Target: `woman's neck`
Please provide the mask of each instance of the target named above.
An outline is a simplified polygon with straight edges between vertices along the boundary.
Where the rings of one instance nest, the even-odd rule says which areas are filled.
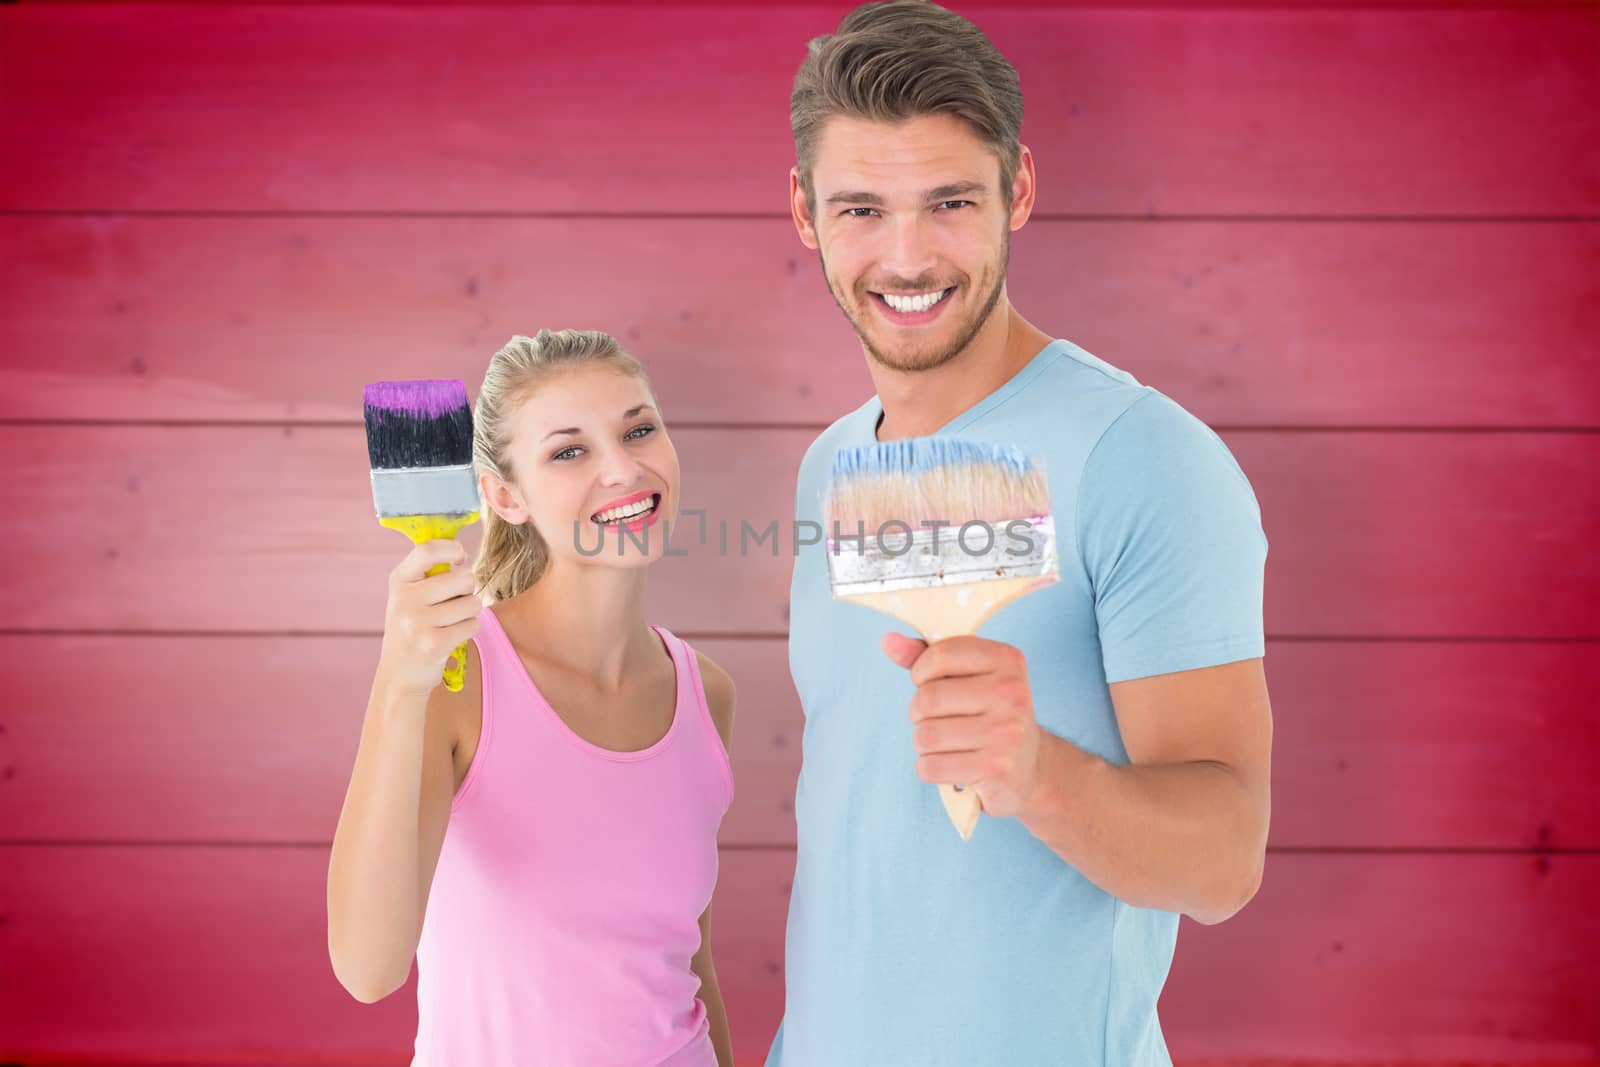
[[[645,568],[630,569],[552,564],[530,589],[494,607],[498,615],[527,653],[591,680],[597,689],[618,690],[637,656],[659,655],[659,640],[649,631],[644,618]]]

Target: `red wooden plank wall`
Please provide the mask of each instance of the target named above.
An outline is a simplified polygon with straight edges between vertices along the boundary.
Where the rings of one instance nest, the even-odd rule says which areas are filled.
[[[786,515],[798,456],[816,431],[869,389],[860,354],[784,216],[786,86],[807,38],[830,29],[844,8],[646,3],[617,7],[11,5],[0,9],[0,444],[10,461],[0,531],[13,563],[0,595],[0,653],[15,669],[0,719],[0,1062],[404,1063],[415,1015],[406,993],[365,1008],[339,990],[325,959],[322,879],[376,644],[384,575],[400,547],[368,517],[358,386],[379,377],[457,375],[476,385],[488,354],[512,332],[580,324],[614,331],[652,366],[683,458],[689,501],[714,515]],[[1014,241],[1013,297],[1031,319],[1138,373],[1220,428],[1256,485],[1273,543],[1266,613],[1278,742],[1272,851],[1261,896],[1222,927],[1184,925],[1162,1015],[1179,1062],[1591,1062],[1600,1057],[1600,728],[1591,709],[1600,659],[1600,10],[1589,4],[1185,4],[971,6],[1022,71],[1043,187],[1038,218]],[[731,669],[743,695],[735,758],[741,794],[724,827],[717,955],[741,1058],[758,1062],[778,1018],[800,713],[784,663],[786,559],[698,555],[657,567],[653,612]]]

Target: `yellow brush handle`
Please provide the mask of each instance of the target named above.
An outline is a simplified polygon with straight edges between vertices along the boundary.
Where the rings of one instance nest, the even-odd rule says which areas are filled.
[[[475,511],[461,515],[430,515],[382,517],[378,520],[382,526],[402,532],[415,544],[446,538],[453,538],[465,527],[480,520],[480,512]],[[467,644],[463,643],[452,651],[442,673],[442,680],[446,689],[452,692],[460,691],[464,683]],[[425,573],[430,577],[450,570],[450,564],[437,564]]]

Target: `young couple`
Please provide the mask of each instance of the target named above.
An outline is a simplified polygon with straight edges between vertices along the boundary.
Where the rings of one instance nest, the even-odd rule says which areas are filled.
[[[864,4],[811,46],[794,82],[790,206],[801,243],[817,251],[830,292],[858,334],[877,393],[818,437],[800,467],[795,520],[816,522],[833,454],[839,447],[941,433],[1013,444],[1040,458],[1049,476],[1062,579],[995,617],[985,634],[923,645],[878,613],[831,599],[823,545],[799,551],[791,595],[790,665],[806,719],[796,807],[798,846],[786,941],[786,1006],[767,1067],[1170,1064],[1156,1012],[1182,913],[1210,924],[1237,912],[1260,884],[1268,823],[1271,718],[1263,672],[1262,589],[1266,544],[1251,487],[1218,438],[1164,395],[1023,319],[1006,295],[1009,235],[1027,222],[1036,197],[1034,160],[1019,140],[1023,104],[1016,71],[972,23],[928,2]],[[639,364],[602,332],[550,331],[514,339],[492,358],[476,403],[474,458],[486,511],[482,547],[474,563],[428,578],[431,565],[468,562],[454,540],[418,545],[391,573],[383,643],[329,870],[329,948],[338,979],[363,1002],[388,996],[419,965],[418,1067],[733,1067],[729,1025],[712,960],[711,919],[719,823],[733,796],[734,680],[678,637],[644,619],[645,577],[666,539],[639,534],[678,515],[680,465],[650,383]],[[969,783],[991,818],[963,843],[930,783]],[[448,651],[470,638],[466,685],[454,694],[437,685]],[[584,553],[590,522],[628,550]]]

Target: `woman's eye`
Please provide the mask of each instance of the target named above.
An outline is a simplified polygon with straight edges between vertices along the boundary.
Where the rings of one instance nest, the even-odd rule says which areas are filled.
[[[551,458],[557,461],[565,460],[571,458],[582,450],[577,446],[571,446],[554,454]]]
[[[633,428],[624,438],[630,440],[640,439],[648,435],[654,431],[655,427],[650,424],[646,424]]]

